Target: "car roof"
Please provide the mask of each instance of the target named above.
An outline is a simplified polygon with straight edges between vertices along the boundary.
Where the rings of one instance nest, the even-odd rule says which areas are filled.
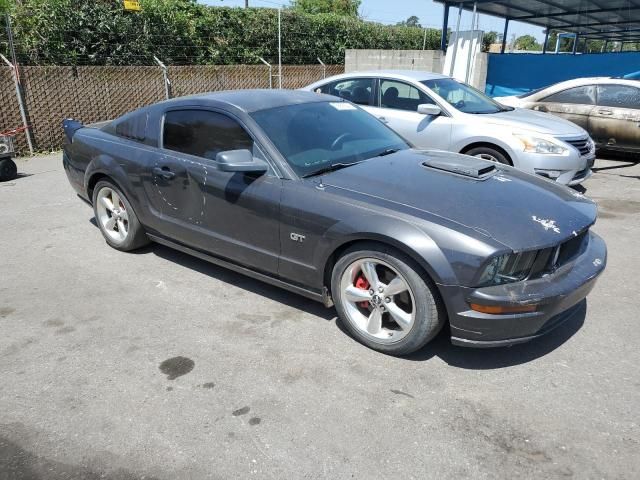
[[[206,106],[218,106],[222,103],[233,106],[242,111],[249,112],[300,104],[318,102],[329,102],[344,101],[333,96],[298,90],[274,89],[254,89],[250,90],[234,90],[204,93],[175,98],[161,102],[165,106],[174,106],[178,107],[191,105]]]
[[[541,89],[540,92],[548,90],[562,90],[576,86],[605,84],[616,84],[638,86],[638,80],[612,77],[583,77],[581,78],[577,78],[564,81],[551,85],[544,89]]]

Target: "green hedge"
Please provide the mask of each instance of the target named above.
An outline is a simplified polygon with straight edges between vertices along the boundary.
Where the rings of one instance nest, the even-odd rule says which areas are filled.
[[[192,0],[141,0],[142,13],[123,12],[121,0],[24,0],[11,8],[18,59],[22,64],[41,65],[153,65],[153,54],[169,64],[251,64],[259,62],[259,56],[275,64],[278,55],[277,10],[262,8],[247,9],[203,6]],[[328,64],[344,64],[344,50],[350,48],[385,49],[422,49],[425,30],[411,27],[393,27],[335,15],[307,15],[284,9],[282,13],[282,61],[286,64],[302,64],[317,63],[318,57]],[[426,49],[439,48],[440,30],[428,29],[426,39]],[[6,40],[1,47],[6,53]]]

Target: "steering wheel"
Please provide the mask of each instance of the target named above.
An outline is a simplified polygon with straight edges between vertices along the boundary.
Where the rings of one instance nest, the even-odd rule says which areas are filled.
[[[343,144],[346,139],[352,136],[352,134],[348,132],[347,132],[338,136],[332,143],[330,149],[332,150],[336,150]]]
[[[453,105],[455,108],[460,109],[464,107],[465,106],[465,102],[464,100],[460,100]]]

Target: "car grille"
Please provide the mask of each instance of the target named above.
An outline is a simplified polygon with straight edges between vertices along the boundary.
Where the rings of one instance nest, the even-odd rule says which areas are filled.
[[[590,153],[590,143],[588,138],[582,138],[584,139],[565,140],[565,142],[573,146],[580,152],[581,156],[586,155]]]
[[[566,264],[581,254],[586,248],[588,240],[588,228],[557,246],[539,250],[530,273],[529,278],[539,278]]]

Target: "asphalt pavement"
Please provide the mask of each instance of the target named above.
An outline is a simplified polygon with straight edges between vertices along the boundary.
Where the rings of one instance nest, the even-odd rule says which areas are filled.
[[[385,356],[356,343],[336,323],[335,310],[158,245],[128,255],[107,247],[93,221],[93,210],[73,194],[62,168],[59,154],[18,161],[20,178],[0,185],[0,479],[82,480],[270,478],[277,479],[480,479],[513,478],[640,479],[640,306],[638,302],[640,259],[640,164],[624,161],[597,160],[595,176],[585,183],[586,194],[597,201],[601,212],[594,230],[606,239],[609,250],[608,267],[575,319],[541,340],[509,348],[477,350],[451,346],[445,332],[422,351],[405,359]]]

